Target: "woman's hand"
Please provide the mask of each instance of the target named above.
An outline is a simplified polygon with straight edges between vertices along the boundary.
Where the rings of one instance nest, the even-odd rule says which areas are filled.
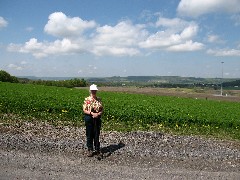
[[[94,113],[92,112],[91,114],[93,118],[98,118],[99,114],[98,113]]]

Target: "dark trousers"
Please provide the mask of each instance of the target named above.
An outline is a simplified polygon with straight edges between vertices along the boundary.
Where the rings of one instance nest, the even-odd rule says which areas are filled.
[[[86,129],[87,146],[88,150],[93,150],[93,142],[96,151],[100,151],[100,143],[99,139],[101,127],[101,118],[91,118],[93,117],[89,115],[85,115],[84,117]]]

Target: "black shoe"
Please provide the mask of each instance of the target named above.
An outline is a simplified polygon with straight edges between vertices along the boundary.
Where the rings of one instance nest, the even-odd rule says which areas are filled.
[[[102,151],[96,151],[97,159],[100,160],[102,159],[103,155],[101,152]]]
[[[88,150],[88,152],[87,156],[89,157],[93,157],[93,155],[94,155],[92,150]]]
[[[96,153],[98,157],[102,157],[103,155],[101,151],[97,151]]]

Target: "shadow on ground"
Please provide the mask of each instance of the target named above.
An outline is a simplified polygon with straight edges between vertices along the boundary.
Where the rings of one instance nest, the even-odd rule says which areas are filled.
[[[126,146],[125,145],[125,144],[121,142],[117,144],[112,144],[108,146],[102,148],[101,151],[103,157],[105,158],[111,156],[112,154],[113,153],[118,150]]]

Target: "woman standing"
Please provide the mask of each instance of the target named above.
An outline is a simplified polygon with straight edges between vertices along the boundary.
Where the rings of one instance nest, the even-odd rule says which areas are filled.
[[[90,87],[90,96],[86,97],[84,101],[83,107],[85,124],[86,128],[87,147],[88,149],[88,157],[92,157],[94,154],[94,150],[93,145],[94,143],[95,150],[98,156],[100,153],[100,143],[99,139],[101,126],[101,116],[103,112],[103,108],[101,100],[101,98],[96,96],[98,90],[97,85],[93,84]]]

